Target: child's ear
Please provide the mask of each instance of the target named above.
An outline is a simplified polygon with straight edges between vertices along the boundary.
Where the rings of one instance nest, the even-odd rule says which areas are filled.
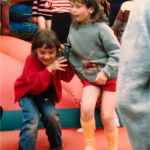
[[[94,11],[94,7],[90,7],[89,9],[89,13],[92,14]]]

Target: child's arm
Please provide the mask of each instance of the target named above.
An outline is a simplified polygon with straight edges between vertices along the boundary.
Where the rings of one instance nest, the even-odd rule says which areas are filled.
[[[27,82],[30,87],[30,93],[39,94],[43,92],[47,89],[51,82],[52,77],[52,73],[47,70],[47,68],[46,68],[42,70],[40,69],[41,64],[30,55],[29,55],[26,60],[23,72],[23,74],[25,77]]]
[[[61,80],[62,80],[66,82],[68,82],[73,78],[75,74],[71,68],[69,64],[68,66],[65,70],[65,71],[61,73]]]
[[[60,50],[61,56],[62,54],[65,58],[66,59],[68,60],[69,58],[69,53],[71,46],[72,45],[68,43],[70,42],[64,44],[62,49]],[[69,40],[68,39],[68,41],[69,41]]]
[[[101,70],[97,75],[95,81],[95,83],[101,85],[105,84],[108,79],[108,76]]]
[[[64,64],[67,60],[64,59],[64,57],[61,57],[55,60],[48,66],[43,69],[44,70],[39,69],[40,67],[40,62],[39,62],[36,60],[30,55],[31,56],[28,56],[26,60],[24,69],[23,73],[26,78],[28,85],[30,85],[30,93],[39,94],[43,92],[47,89],[50,84],[52,80],[52,74],[57,70],[65,71],[65,69],[63,68],[67,67],[67,64]]]
[[[67,40],[67,43],[64,43],[63,48],[60,48],[62,49],[58,51],[57,56],[57,57],[61,57],[64,56],[64,57],[68,62],[69,57],[69,53],[71,46],[72,45],[68,43],[71,43],[69,41],[69,37]],[[68,65],[66,69],[65,68],[65,72],[62,72],[61,75],[61,80],[65,80],[63,81],[68,82],[73,78],[74,75],[74,73],[71,68],[71,67],[68,63],[67,61],[67,63]]]
[[[61,80],[65,80],[63,81],[68,82],[73,78],[74,74],[74,73],[71,68],[71,67],[68,63],[66,58],[68,58],[66,53],[64,49],[60,49],[62,50],[58,51],[57,56],[57,58],[61,58],[61,57],[65,60],[64,63],[68,65],[64,67],[66,67],[65,70],[62,70],[61,75]]]
[[[51,7],[52,3],[52,0],[47,0],[46,4],[45,2],[45,7],[46,9],[50,7]]]
[[[69,65],[64,63],[67,62],[67,59],[64,59],[64,57],[61,57],[57,59],[52,62],[51,64],[46,67],[48,71],[52,73],[58,70],[63,71],[65,71],[65,67],[66,67]]]
[[[113,32],[109,26],[104,24],[100,24],[101,28],[99,29],[100,31],[100,37],[102,41],[104,48],[108,56],[108,58],[107,62],[105,66],[102,70],[109,78],[118,68],[119,59],[120,53],[120,45],[118,41]]]
[[[33,3],[32,10],[32,14],[33,18],[32,19],[34,23],[37,23],[37,16],[38,4],[38,0],[34,0]]]

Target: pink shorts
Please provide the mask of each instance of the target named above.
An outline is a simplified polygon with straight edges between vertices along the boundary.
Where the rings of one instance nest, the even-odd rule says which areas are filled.
[[[99,85],[95,83],[90,83],[90,82],[86,80],[82,80],[81,82],[83,83],[83,87],[92,85],[96,86],[99,86],[103,89],[101,90],[112,92],[116,92],[116,89],[117,79],[115,79],[111,80],[105,81],[107,82],[103,85]]]

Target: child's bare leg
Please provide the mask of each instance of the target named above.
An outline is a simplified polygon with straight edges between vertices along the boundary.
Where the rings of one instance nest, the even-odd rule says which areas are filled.
[[[46,29],[50,30],[51,28],[51,20],[46,20]]]
[[[46,22],[44,17],[40,16],[38,18],[38,23],[39,27],[38,32],[41,30],[46,29]]]
[[[95,124],[94,113],[96,102],[100,94],[100,90],[101,91],[99,87],[95,86],[86,86],[83,90],[81,106],[81,124],[83,131],[86,143],[86,147],[85,150],[95,150],[95,143],[94,136]]]
[[[107,140],[108,147],[106,148],[109,150],[117,150],[117,145],[118,131],[117,126],[114,119],[114,113],[116,105],[116,92],[113,92],[103,91],[102,96],[101,113],[101,119],[104,126],[105,135]]]

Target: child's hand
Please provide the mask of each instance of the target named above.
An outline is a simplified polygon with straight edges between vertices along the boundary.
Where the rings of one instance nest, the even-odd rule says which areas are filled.
[[[63,69],[69,65],[63,63],[67,62],[67,59],[64,59],[64,57],[61,57],[55,60],[49,65],[48,64],[47,68],[51,73],[57,70],[65,71],[65,69]]]
[[[34,23],[37,23],[37,17],[33,17],[32,19]]]
[[[101,85],[105,84],[108,78],[104,72],[102,71],[100,71],[97,75],[96,80],[95,78],[95,83]]]
[[[50,7],[48,3],[46,1],[45,6],[45,8],[48,9]]]

